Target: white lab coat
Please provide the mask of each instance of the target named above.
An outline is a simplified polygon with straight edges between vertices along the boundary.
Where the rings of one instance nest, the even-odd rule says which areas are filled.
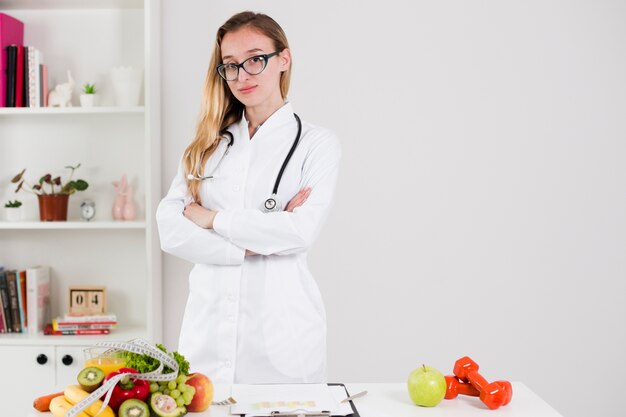
[[[201,197],[203,206],[218,211],[214,221],[214,230],[202,229],[184,217],[182,211],[189,198],[184,174],[180,167],[167,195],[159,204],[156,215],[162,250],[194,263],[189,279],[189,293],[181,330],[178,349],[190,362],[192,371],[202,372],[218,383],[265,383],[324,382],[326,378],[326,316],[319,289],[307,266],[307,251],[317,236],[332,204],[341,152],[337,137],[328,130],[303,122],[301,139],[282,177],[277,198],[285,207],[297,192],[311,186],[312,191],[306,202],[292,213],[283,211],[266,214],[259,209],[271,194],[277,175],[297,133],[297,124],[290,104],[286,103],[264,123],[250,140],[245,116],[227,129],[234,135],[234,143],[215,173],[215,178],[202,180]],[[229,141],[224,138],[205,166],[204,175],[212,174]],[[260,256],[244,257],[245,249],[255,252]]]

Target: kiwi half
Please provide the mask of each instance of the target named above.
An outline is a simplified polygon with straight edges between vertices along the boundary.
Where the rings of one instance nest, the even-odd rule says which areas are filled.
[[[146,402],[136,399],[127,399],[121,404],[117,415],[120,417],[150,417],[150,410]]]
[[[94,367],[86,367],[80,371],[77,377],[77,380],[80,385],[82,389],[88,392],[92,392],[100,387],[105,378],[105,374],[100,368]]]

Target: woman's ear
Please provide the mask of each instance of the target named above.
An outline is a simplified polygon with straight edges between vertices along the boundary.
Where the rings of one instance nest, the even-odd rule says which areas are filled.
[[[280,71],[282,72],[286,71],[290,68],[291,60],[291,56],[290,49],[286,48],[284,50],[279,53],[278,57],[280,61]]]

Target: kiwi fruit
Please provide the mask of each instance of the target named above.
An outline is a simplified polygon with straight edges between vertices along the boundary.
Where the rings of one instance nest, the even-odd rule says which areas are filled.
[[[127,399],[121,404],[117,414],[120,417],[150,417],[150,410],[147,404],[143,401],[136,399]]]
[[[92,392],[101,386],[105,378],[105,374],[100,368],[94,367],[86,367],[81,370],[77,376],[77,380],[80,385],[82,389],[88,392]]]

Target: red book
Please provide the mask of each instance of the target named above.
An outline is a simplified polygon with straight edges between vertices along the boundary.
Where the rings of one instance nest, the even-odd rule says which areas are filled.
[[[53,330],[52,323],[48,323],[44,329],[44,335],[97,335],[110,334],[110,329],[89,329],[67,330]]]
[[[0,107],[6,107],[7,69],[7,62],[8,58],[7,53],[7,46],[14,44],[17,45],[23,45],[24,26],[23,22],[4,13],[0,13]]]
[[[24,49],[23,45],[17,45],[17,51],[16,74],[15,102],[15,107],[24,107],[23,97],[24,81]]]

